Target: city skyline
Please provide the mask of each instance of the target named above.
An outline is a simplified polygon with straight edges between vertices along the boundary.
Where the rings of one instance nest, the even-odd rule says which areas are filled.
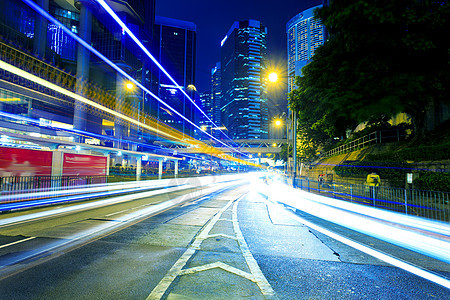
[[[197,67],[196,84],[198,92],[209,92],[210,88],[211,71],[220,57],[220,44],[229,28],[234,22],[252,19],[261,21],[268,29],[268,37],[267,41],[268,55],[268,60],[272,62],[271,65],[282,65],[287,71],[287,52],[286,23],[293,17],[302,11],[322,3],[322,0],[316,0],[298,1],[290,0],[284,1],[278,5],[276,14],[269,8],[273,6],[273,3],[266,0],[260,1],[238,1],[234,0],[223,3],[211,3],[198,0],[188,2],[176,0],[169,0],[167,1],[156,1],[156,14],[162,16],[194,22],[197,26]],[[274,96],[277,105],[279,100],[285,93]]]

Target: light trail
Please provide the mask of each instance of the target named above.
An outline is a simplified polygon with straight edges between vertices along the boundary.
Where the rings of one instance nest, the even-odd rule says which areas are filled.
[[[127,73],[86,42],[56,19],[34,2],[30,0],[21,0],[24,2],[48,20],[58,26],[67,34],[87,49],[93,53],[118,72],[134,84],[150,95],[165,106],[174,113],[201,131],[201,128],[183,115],[170,106]],[[242,155],[247,155],[237,150],[220,140],[211,135],[206,132],[207,135],[221,144],[230,149],[234,152],[236,152]],[[145,128],[149,127],[145,124],[137,121],[131,118],[126,117],[134,121],[130,123],[141,126],[144,125],[144,129]],[[95,103],[95,102],[89,100],[90,102]],[[84,103],[83,101],[79,100],[79,101]]]
[[[379,209],[345,202],[301,191],[280,183],[276,183],[268,185],[256,180],[254,190],[267,195],[271,202],[286,205],[325,220],[361,233],[439,260],[446,263],[450,263],[450,227],[446,224],[391,212],[387,213]],[[293,217],[304,224],[357,249],[407,271],[444,286],[450,289],[450,283],[448,279],[361,244],[312,223],[292,213]]]
[[[154,190],[127,195],[117,196],[102,200],[95,201],[87,203],[77,204],[69,207],[57,208],[52,210],[34,213],[0,220],[0,226],[4,226],[31,221],[31,220],[69,213],[82,210],[105,206],[134,200],[140,198],[144,198],[167,193],[189,189],[206,187],[204,190],[219,184],[234,184],[248,178],[244,175],[226,175],[222,176],[212,176],[172,179],[166,179],[162,181],[149,182],[145,183],[139,182],[134,182],[130,184],[119,184],[114,187],[116,189],[136,187],[154,187]],[[79,191],[84,193],[78,196],[78,200],[86,199],[90,196],[86,191],[92,192],[101,190],[105,191],[109,187],[97,187],[90,189],[74,189],[69,192]],[[66,192],[62,190],[54,192],[51,196]],[[21,202],[15,205],[21,205]],[[56,202],[58,199],[53,198]]]
[[[222,175],[220,176],[210,176],[183,178],[176,178],[156,180],[138,181],[134,181],[122,183],[110,183],[93,185],[77,186],[71,189],[61,188],[57,190],[49,191],[45,190],[21,194],[4,196],[0,196],[0,211],[8,210],[21,209],[31,207],[83,200],[88,200],[93,197],[100,197],[111,196],[122,193],[129,192],[138,192],[150,189],[162,189],[170,187],[188,185],[196,187],[205,186],[218,182],[226,182],[245,178],[244,175]],[[24,201],[22,199],[35,199],[37,200]],[[0,220],[0,227],[3,223]]]
[[[26,268],[28,263],[18,264],[32,258],[38,257],[44,253],[55,254],[51,252],[62,251],[71,247],[76,247],[77,245],[84,244],[94,241],[99,238],[121,229],[125,228],[135,223],[141,219],[157,214],[194,199],[200,197],[210,194],[231,186],[240,184],[241,180],[235,178],[235,181],[212,182],[207,188],[203,189],[197,194],[189,193],[164,201],[151,205],[139,206],[143,208],[137,211],[126,214],[117,218],[115,222],[101,222],[101,224],[83,231],[74,233],[66,238],[53,241],[42,246],[25,253],[21,256],[14,258],[5,265],[0,266],[0,272],[4,274],[10,272],[9,267]],[[75,212],[78,210],[69,208],[63,212],[57,209],[52,213],[40,216],[34,215],[38,218],[52,216],[62,213],[70,213]],[[84,207],[79,209],[84,209],[95,208],[95,205],[91,207]],[[170,189],[163,189],[163,191],[170,192]],[[22,219],[23,223],[31,220]],[[178,187],[172,187],[173,191]],[[130,198],[129,200],[134,200]]]
[[[178,138],[156,128],[147,125],[123,114],[101,105],[95,102],[63,88],[39,77],[7,63],[0,60],[0,69],[2,69],[43,86],[62,94],[77,100],[87,105],[94,107],[107,113],[118,117],[132,124],[138,125],[146,129],[164,136],[169,137],[173,139],[178,140]]]
[[[134,119],[123,114],[101,105],[95,102],[63,88],[28,72],[0,60],[0,68],[31,81],[41,85],[86,104],[108,113],[116,116],[132,124],[135,124],[150,131],[155,132],[167,138],[183,142],[179,132],[161,124],[161,127],[166,128],[166,131],[163,131]],[[204,143],[191,138],[192,139],[187,141],[197,146],[199,153],[206,153],[227,160],[235,161],[249,165],[257,165],[232,157],[232,156],[223,154],[223,152],[211,146],[209,146]]]
[[[126,25],[117,15],[111,7],[103,0],[96,0],[106,11],[121,27],[132,39],[141,49],[158,67],[169,79],[195,106],[207,119],[209,121],[215,126],[213,127],[219,128],[207,115],[189,96],[184,90],[152,55],[134,34]],[[218,130],[231,140],[221,129]],[[210,137],[214,137],[213,136],[207,133]]]
[[[435,273],[421,268],[394,257],[352,240],[315,224],[305,219],[300,217],[293,212],[287,211],[290,217],[309,227],[322,233],[332,238],[356,249],[365,253],[388,263],[394,266],[440,285],[449,289],[450,289],[450,280]]]
[[[143,192],[135,194],[119,196],[107,199],[90,202],[67,207],[59,208],[54,209],[35,213],[27,214],[22,216],[12,217],[6,219],[0,220],[0,227],[13,224],[18,224],[38,219],[61,215],[83,210],[106,206],[134,200],[141,198],[145,198],[167,193],[189,189],[195,187],[191,185],[181,185],[165,189],[165,188],[157,190]],[[86,199],[87,201],[89,195],[80,195],[78,200]]]
[[[76,129],[70,129],[59,126],[54,124],[48,125],[42,125],[40,121],[35,119],[18,115],[11,114],[0,111],[0,116],[6,117],[20,121],[23,121],[35,124],[39,127],[44,128],[56,128],[59,130],[72,133],[78,134],[82,136],[89,137],[93,137],[105,140],[117,141],[121,141],[125,143],[138,145],[145,146],[152,149],[162,151],[171,152],[169,150],[148,144],[136,142],[128,140],[121,140],[111,136],[105,136],[89,132]]]

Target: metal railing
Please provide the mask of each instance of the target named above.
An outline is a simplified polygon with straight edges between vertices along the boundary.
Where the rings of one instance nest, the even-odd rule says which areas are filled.
[[[108,176],[99,175],[101,176],[20,176],[0,177],[0,194],[1,196],[0,203],[9,203],[8,196],[13,196],[19,194],[23,194],[21,201],[33,199],[32,193],[37,191],[42,192],[50,191],[58,189],[71,188],[73,187],[94,184],[107,183]]]
[[[310,192],[324,195],[330,197],[355,203],[367,205],[379,208],[403,213],[408,215],[412,215],[446,222],[450,222],[450,193],[446,192],[432,191],[424,191],[412,189],[394,188],[385,186],[371,187],[364,184],[353,184],[321,182],[304,178],[298,178],[295,184],[297,188]]]
[[[324,158],[357,150],[369,145],[381,143],[396,142],[400,141],[406,137],[406,133],[404,129],[400,129],[396,128],[398,129],[376,131],[362,137],[349,142],[345,144],[330,150],[322,154],[320,158]]]

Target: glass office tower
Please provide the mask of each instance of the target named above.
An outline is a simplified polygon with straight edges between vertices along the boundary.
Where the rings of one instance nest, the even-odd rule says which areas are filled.
[[[258,21],[254,20],[234,22],[221,44],[221,122],[228,128],[228,136],[233,139],[266,139],[268,136],[268,113],[267,100],[265,94],[265,83],[264,79],[266,52],[266,42],[267,28]]]
[[[194,100],[196,95],[195,82],[196,46],[196,25],[191,22],[156,16],[155,21],[155,38],[159,46],[156,56],[158,60],[172,76],[179,85],[184,87],[189,96]],[[189,119],[198,123],[199,119],[199,112],[186,96],[185,97],[163,73],[159,71],[159,96],[167,103]],[[153,113],[161,120],[171,126],[189,135],[193,134],[193,126],[181,118],[175,116],[162,105],[157,102],[157,111]]]
[[[314,10],[323,6],[319,5],[308,9],[296,15],[288,22],[286,27],[288,39],[287,43],[288,55],[288,92],[292,91],[294,87],[295,76],[301,76],[301,70],[305,65],[309,63],[317,48],[324,43],[325,37],[325,28],[320,21],[314,19]]]

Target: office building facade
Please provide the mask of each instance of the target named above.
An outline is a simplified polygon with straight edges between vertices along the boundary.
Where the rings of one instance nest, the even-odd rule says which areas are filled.
[[[294,89],[295,76],[301,76],[301,69],[310,62],[317,48],[323,44],[325,40],[325,28],[320,21],[314,19],[314,10],[323,6],[319,5],[301,12],[292,18],[287,24],[286,29],[287,33],[288,65],[288,93]]]
[[[221,101],[222,97],[221,74],[221,63],[217,62],[214,68],[211,69],[211,94],[212,110],[211,119],[216,126],[222,127],[223,125],[221,115]],[[214,131],[213,134],[216,138],[223,138],[220,131]]]
[[[212,97],[211,93],[207,92],[204,92],[199,95],[201,106],[201,107],[205,113],[208,118],[212,119],[213,106],[212,101]],[[210,124],[209,120],[203,115],[200,118],[200,124],[202,125],[206,125]]]
[[[233,139],[264,139],[268,137],[268,113],[267,100],[265,94],[265,82],[264,78],[265,70],[267,28],[258,21],[254,20],[248,20],[234,23],[221,43],[221,63],[220,67],[221,75],[221,122],[227,128],[229,137]]]
[[[195,86],[196,44],[196,25],[191,22],[156,16],[154,34],[155,40],[158,45],[158,49],[155,56],[161,64],[172,76],[177,83],[184,88],[187,94],[195,101],[197,93]],[[198,111],[193,104],[181,91],[177,90],[175,85],[160,71],[158,71],[159,97],[189,119],[198,123],[200,117]],[[152,112],[158,119],[188,135],[192,135],[194,131],[193,126],[188,122],[168,111],[166,107],[154,101],[155,105]]]
[[[143,95],[133,95],[125,90],[123,76],[115,74],[108,65],[99,59],[88,50],[81,46],[58,26],[47,20],[23,2],[18,0],[7,0],[0,3],[0,46],[9,63],[17,67],[28,69],[27,65],[33,65],[31,72],[39,72],[40,77],[53,82],[66,89],[95,101],[109,103],[117,111],[121,112],[125,103],[131,104],[132,113],[138,115],[137,110],[142,109],[139,103]],[[32,83],[13,78],[6,72],[1,72],[0,77],[6,80],[0,88],[0,94],[20,100],[7,105],[2,105],[2,110],[18,112],[16,104],[20,102],[21,111],[25,106],[27,111],[18,113],[43,122],[58,122],[66,128],[73,129],[138,141],[138,137],[135,128],[127,128],[123,121],[119,121],[112,116],[92,109],[73,99]],[[146,82],[143,77],[146,61],[137,47],[118,25],[109,17],[104,14],[97,3],[89,0],[75,1],[63,0],[59,1],[39,0],[36,3],[44,10],[112,61],[139,81]],[[146,45],[152,38],[155,0],[131,0],[114,3],[114,10]],[[7,81],[16,81],[22,83],[12,88]],[[75,135],[74,141],[83,142],[83,137]]]

